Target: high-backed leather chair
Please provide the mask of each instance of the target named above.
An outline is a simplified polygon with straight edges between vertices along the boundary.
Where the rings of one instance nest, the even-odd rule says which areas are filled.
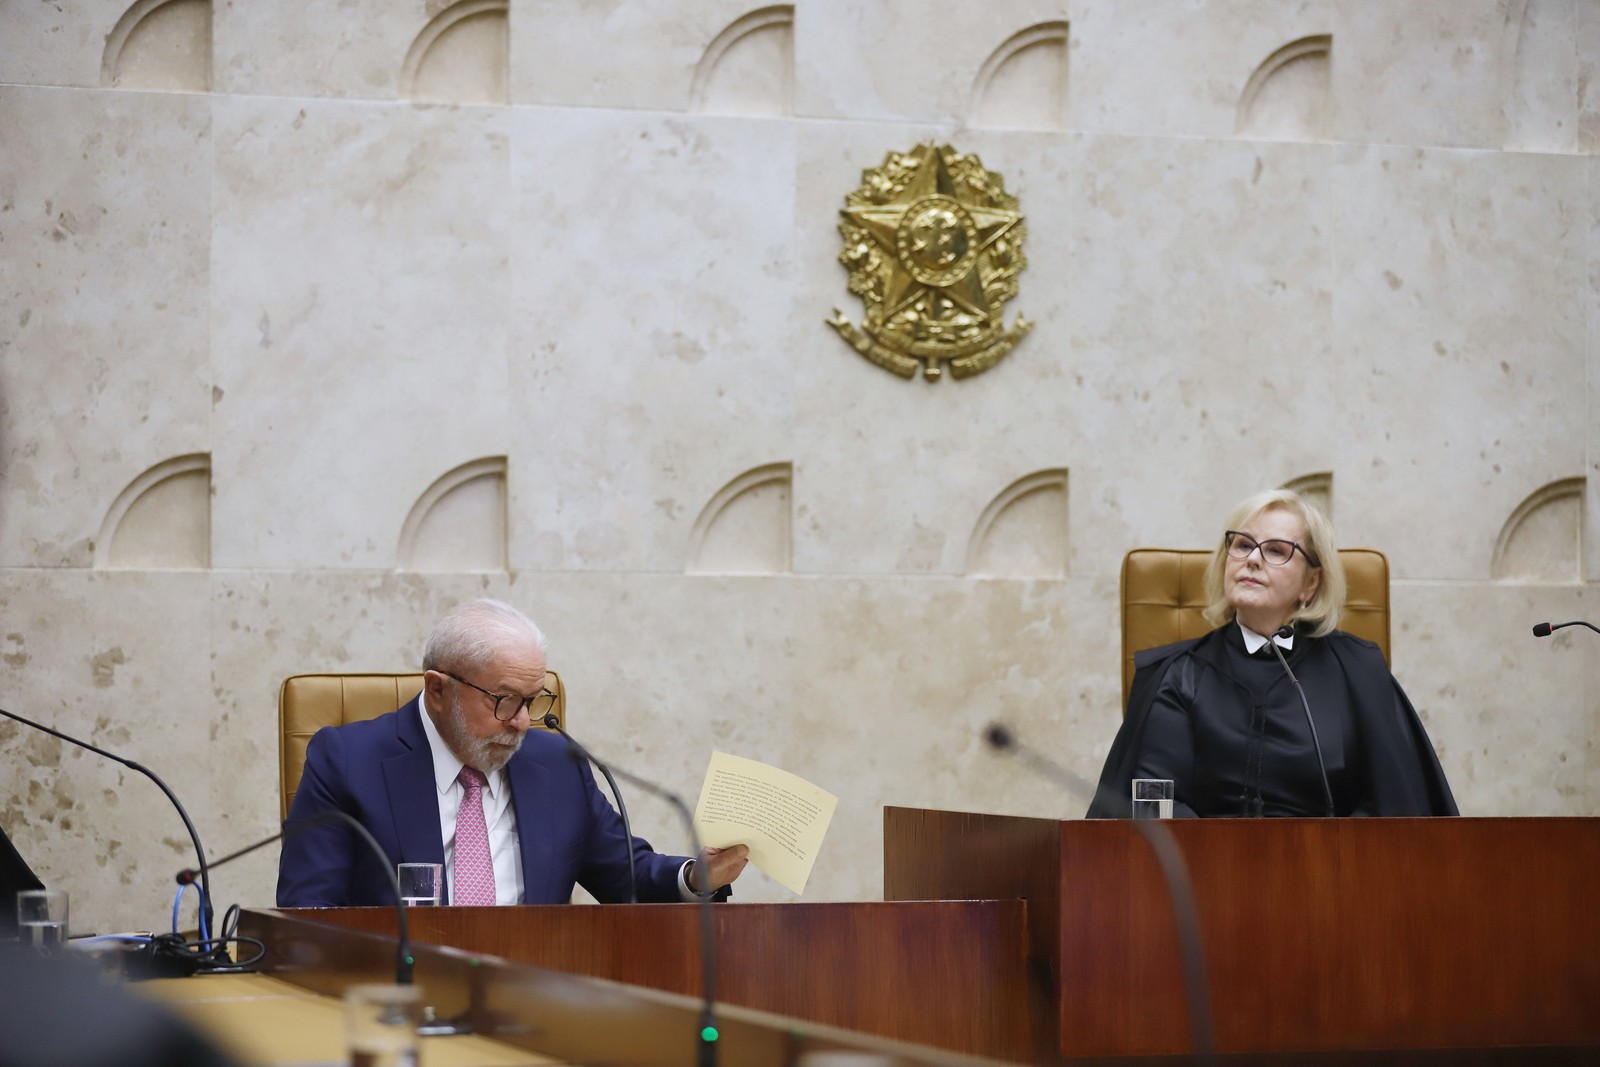
[[[312,736],[320,728],[371,719],[401,707],[423,689],[423,674],[405,673],[302,674],[288,677],[282,684],[279,697],[281,818],[286,818],[304,769],[307,747]],[[556,671],[548,671],[544,685],[557,695],[553,710],[560,724],[566,725],[564,687]],[[546,728],[536,722],[535,728]]]
[[[1202,635],[1213,628],[1201,617],[1205,604],[1203,584],[1205,570],[1214,550],[1145,549],[1131,550],[1124,559],[1121,578],[1123,705],[1125,709],[1134,673],[1134,656],[1139,651]],[[1339,551],[1347,582],[1347,599],[1339,625],[1342,630],[1378,644],[1388,662],[1390,658],[1389,579],[1387,558],[1375,549],[1345,549]]]

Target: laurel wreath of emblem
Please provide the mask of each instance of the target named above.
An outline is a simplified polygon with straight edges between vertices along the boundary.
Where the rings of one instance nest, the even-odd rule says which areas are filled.
[[[1028,265],[1021,246],[1027,232],[1015,197],[1005,191],[1002,176],[986,170],[975,154],[961,154],[949,145],[921,143],[907,153],[889,152],[881,166],[865,170],[861,187],[847,195],[839,226],[844,245],[838,261],[849,271],[848,289],[863,300],[864,316],[859,329],[837,308],[827,323],[863,357],[898,376],[912,378],[920,368],[926,381],[939,380],[947,363],[953,378],[967,378],[995,366],[1034,326],[1020,314],[1008,330],[1003,321],[1003,303],[1017,295],[1017,276]]]

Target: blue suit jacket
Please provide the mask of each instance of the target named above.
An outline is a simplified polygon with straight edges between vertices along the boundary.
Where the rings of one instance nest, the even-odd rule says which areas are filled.
[[[432,753],[422,725],[418,698],[397,711],[370,720],[319,730],[309,743],[305,769],[285,826],[330,809],[341,809],[364,824],[385,852],[389,869],[402,862],[444,862]],[[628,900],[627,848],[619,815],[597,787],[588,763],[573,760],[562,737],[532,729],[506,767],[519,837],[525,904],[567,903],[577,883],[603,903]],[[284,907],[392,905],[393,891],[377,856],[346,826],[331,822],[288,836],[282,847],[276,902]],[[677,875],[687,857],[662,856],[636,836],[633,841],[640,902],[681,901]]]

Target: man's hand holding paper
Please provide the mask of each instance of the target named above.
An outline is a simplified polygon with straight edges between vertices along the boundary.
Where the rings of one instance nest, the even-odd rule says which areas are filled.
[[[694,817],[702,842],[710,848],[724,848],[740,843],[748,845],[748,859],[769,876],[797,894],[802,893],[835,808],[838,798],[794,775],[756,761],[714,751]]]

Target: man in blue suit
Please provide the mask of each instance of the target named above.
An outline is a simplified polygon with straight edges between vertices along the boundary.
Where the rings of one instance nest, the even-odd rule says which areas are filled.
[[[588,763],[571,759],[564,738],[529,728],[555,701],[545,686],[545,638],[534,623],[511,605],[482,598],[456,608],[437,624],[424,649],[424,691],[402,708],[373,720],[322,729],[311,740],[301,783],[287,820],[290,825],[337,808],[361,822],[383,848],[389,868],[403,862],[443,863],[448,901],[459,903],[566,903],[577,883],[603,903],[629,900],[628,850],[636,859],[638,900],[646,902],[693,900],[705,874],[721,898],[748,861],[746,845],[705,850],[703,873],[690,857],[657,855],[643,839],[625,840],[620,818],[597,786]],[[346,826],[331,821],[286,837],[281,854],[277,900],[284,907],[380,905],[394,898],[385,867]]]

